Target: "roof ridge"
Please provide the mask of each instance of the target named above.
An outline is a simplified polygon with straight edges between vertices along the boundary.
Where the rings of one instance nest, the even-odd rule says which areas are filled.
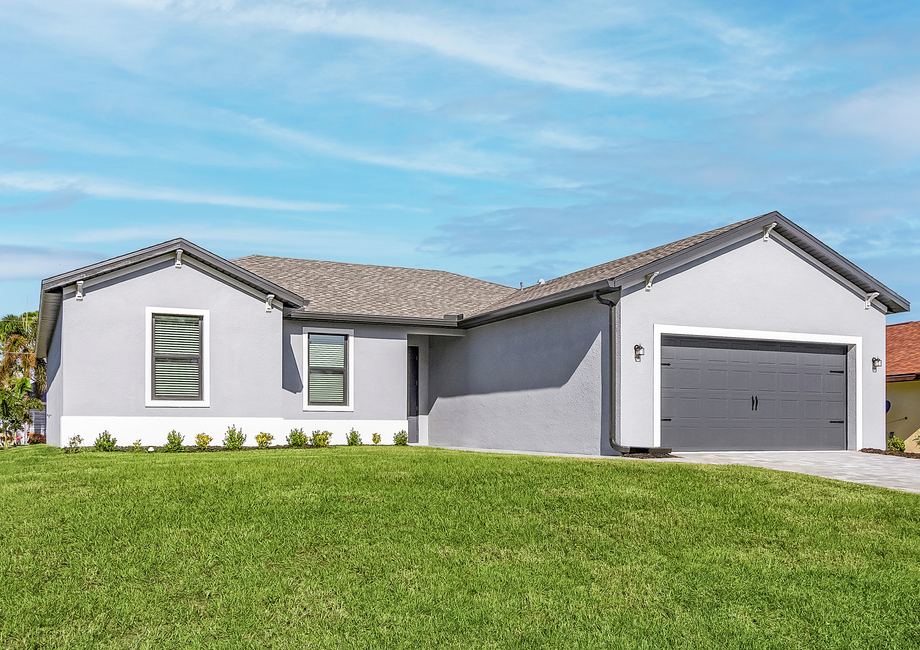
[[[314,259],[264,255],[258,254],[251,254],[246,256],[232,259],[228,261],[234,262],[248,259],[259,258],[274,260],[287,260],[295,262],[308,262],[358,267],[375,268],[399,270],[403,270],[413,272],[421,271],[449,275],[495,286],[508,289],[514,292],[514,287],[475,277],[441,269],[436,269],[375,264],[371,264]]]

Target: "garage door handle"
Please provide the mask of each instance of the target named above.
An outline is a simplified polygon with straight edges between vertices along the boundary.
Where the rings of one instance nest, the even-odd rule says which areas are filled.
[[[755,399],[755,405],[754,409],[756,412],[759,408],[759,396],[756,396]]]
[[[842,424],[846,422],[843,420],[831,420],[830,423],[837,424]]]
[[[752,394],[752,411],[756,410],[755,409],[755,398]]]
[[[661,418],[661,421],[668,422],[672,421],[672,418]]]

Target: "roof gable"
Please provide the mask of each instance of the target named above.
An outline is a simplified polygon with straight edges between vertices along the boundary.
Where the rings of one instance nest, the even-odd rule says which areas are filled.
[[[603,293],[625,288],[643,281],[645,274],[653,272],[666,265],[672,267],[703,257],[743,235],[755,236],[766,227],[775,224],[773,231],[834,272],[867,294],[878,292],[876,299],[892,313],[908,311],[910,303],[838,253],[776,211],[710,231],[556,278],[543,284],[525,288],[486,306],[477,313],[461,321],[461,325],[470,327],[589,297],[596,291]]]

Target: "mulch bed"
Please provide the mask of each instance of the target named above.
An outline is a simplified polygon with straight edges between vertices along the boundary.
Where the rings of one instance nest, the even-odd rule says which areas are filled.
[[[858,451],[865,453],[868,453],[902,457],[916,459],[920,460],[920,453],[912,452],[902,452],[889,450],[885,450],[873,448],[865,448]]]

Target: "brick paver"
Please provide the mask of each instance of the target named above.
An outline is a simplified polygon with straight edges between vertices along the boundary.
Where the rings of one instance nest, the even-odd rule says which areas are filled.
[[[673,452],[678,458],[658,459],[653,462],[686,462],[716,464],[740,464],[779,470],[789,471],[911,492],[920,493],[920,460],[851,451],[772,451],[768,452]]]

